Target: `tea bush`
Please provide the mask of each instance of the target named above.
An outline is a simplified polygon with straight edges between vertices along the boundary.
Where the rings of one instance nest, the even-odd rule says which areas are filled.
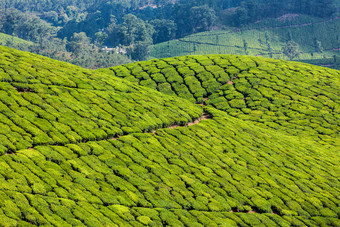
[[[224,55],[185,57],[148,61],[95,71],[91,71],[34,55],[0,47],[0,66],[7,78],[0,83],[0,225],[9,226],[23,225],[90,226],[159,226],[163,225],[178,226],[321,226],[338,226],[340,204],[338,135],[339,131],[339,71],[302,64],[256,58]],[[19,63],[21,67],[16,73],[7,73],[7,69],[15,69]],[[149,81],[152,89],[141,86],[141,81]]]

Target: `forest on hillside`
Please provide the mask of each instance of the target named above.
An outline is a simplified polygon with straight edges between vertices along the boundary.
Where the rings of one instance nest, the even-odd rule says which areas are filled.
[[[97,68],[117,65],[134,61],[144,60],[148,57],[151,45],[183,37],[195,33],[212,30],[216,30],[227,27],[240,27],[268,18],[275,18],[289,13],[302,14],[320,18],[327,18],[337,13],[338,0],[314,0],[310,1],[304,0],[296,1],[290,0],[284,1],[252,0],[248,1],[234,0],[98,0],[36,0],[32,1],[20,0],[2,0],[0,4],[0,32],[14,37],[33,42],[33,45],[19,44],[9,39],[2,45],[10,46],[40,54],[57,59],[66,61],[89,68]],[[103,51],[104,46],[110,47]]]

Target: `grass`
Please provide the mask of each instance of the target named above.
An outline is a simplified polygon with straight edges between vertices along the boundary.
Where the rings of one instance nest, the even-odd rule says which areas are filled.
[[[70,226],[164,226],[252,226],[256,225],[271,226],[335,226],[339,225],[340,190],[339,157],[339,71],[300,63],[260,58],[226,55],[192,56],[146,61],[93,71],[28,53],[0,47],[0,147],[2,151],[0,158],[0,225],[9,226],[47,225]],[[194,125],[184,126],[203,116],[207,116]]]
[[[16,46],[24,45],[28,46],[33,45],[33,43],[29,41],[24,40],[13,36],[2,33],[0,33],[0,45],[6,45],[9,43],[11,44],[9,45]]]
[[[340,57],[339,50],[340,46],[339,35],[340,31],[339,22],[340,18],[336,17],[330,20],[312,18],[304,16],[298,16],[293,19],[286,18],[270,19],[264,20],[240,29],[231,29],[216,31],[212,31],[194,34],[180,39],[154,45],[152,50],[150,56],[156,58],[161,58],[188,55],[215,54],[231,54],[259,56],[288,60],[288,57],[283,54],[281,50],[289,40],[293,40],[299,44],[301,54],[297,60],[312,60],[311,62],[321,65],[324,58],[333,58],[334,55]],[[324,50],[322,53],[317,51],[315,47],[315,40],[319,40]],[[335,68],[339,66],[333,61],[329,67]]]

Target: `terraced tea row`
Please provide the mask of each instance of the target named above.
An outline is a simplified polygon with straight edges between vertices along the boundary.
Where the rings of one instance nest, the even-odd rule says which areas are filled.
[[[184,125],[199,118],[202,114],[202,108],[180,99],[160,94],[149,89],[142,88],[116,78],[112,78],[94,74],[89,71],[80,69],[76,67],[65,68],[61,63],[55,61],[53,68],[31,60],[31,55],[16,57],[14,53],[3,53],[0,65],[0,121],[0,153],[13,152],[17,150],[45,144],[63,144],[106,139],[135,132],[150,132],[158,128],[168,127],[172,125]]]
[[[96,72],[6,48],[0,48],[0,130],[2,154],[0,158],[0,226],[162,226],[293,226],[339,226],[340,208],[340,159],[337,114],[339,110],[337,92],[338,72],[315,67],[311,72],[306,65],[252,58],[241,58],[233,56],[217,56],[171,59],[137,63]],[[246,102],[255,96],[251,91],[258,91],[270,104],[268,108],[276,107],[279,114],[286,108],[294,110],[287,120],[292,119],[299,109],[273,100],[280,94],[287,95],[294,104],[308,103],[319,93],[325,97],[318,111],[329,111],[329,118],[336,118],[329,128],[333,132],[326,136],[317,131],[317,127],[328,127],[318,123],[324,116],[304,116],[314,124],[312,133],[295,130],[296,136],[284,123],[277,131],[265,126],[270,121],[262,121],[268,112],[264,111],[260,119],[252,119],[254,112],[247,113],[250,118],[245,120],[242,114],[233,114],[246,108],[232,107],[232,100],[242,100]],[[158,84],[152,89],[111,76],[114,74],[142,84]],[[215,101],[223,97],[229,108],[220,108]],[[302,87],[309,94],[293,99],[295,92],[299,93]],[[172,95],[163,94],[155,90],[161,84],[170,89],[161,91]],[[189,87],[188,77],[198,81],[196,86]],[[322,142],[309,137],[313,134],[324,138]],[[242,93],[241,86],[247,87],[248,81],[253,85]],[[163,77],[166,82],[156,82],[155,77]],[[290,89],[293,94],[288,93],[275,87]],[[250,111],[263,111],[256,106]],[[194,65],[204,71],[195,72]],[[259,80],[258,84],[252,84],[251,80]],[[190,71],[194,72],[190,77],[185,75]],[[230,101],[227,95],[236,95]],[[163,70],[169,70],[167,75]]]
[[[107,224],[128,225],[161,225],[184,226],[190,223],[200,226],[215,226],[219,223],[244,226],[262,224],[267,226],[312,225],[324,224],[329,225],[338,223],[340,201],[338,153],[308,140],[300,140],[291,136],[285,136],[274,131],[247,124],[240,120],[227,116],[224,112],[208,109],[213,115],[213,120],[204,120],[199,124],[189,127],[159,130],[154,134],[138,133],[121,137],[116,140],[98,141],[60,146],[38,146],[33,150],[19,150],[16,155],[1,156],[0,161],[0,203],[3,213],[0,217],[0,222],[16,223],[21,221],[41,225],[45,224],[98,226]]]
[[[305,60],[317,65],[327,65],[327,67],[340,69],[340,65],[336,57],[340,57],[339,47],[340,48],[339,34],[340,32],[340,17],[329,18],[325,19],[318,19],[295,14],[295,18],[287,18],[291,15],[285,15],[280,18],[272,18],[259,21],[242,28],[232,28],[224,30],[209,31],[198,33],[161,43],[155,44],[151,49],[150,55],[154,58],[162,58],[189,55],[228,54],[259,56],[278,59],[283,59],[287,60],[292,59],[300,61]],[[289,54],[283,50],[287,47],[290,41],[297,43],[297,49],[294,54]],[[328,64],[322,63],[327,59]]]
[[[339,91],[340,83],[340,71],[313,66],[305,64],[251,57],[226,55],[211,55],[209,56],[190,56],[135,63],[111,68],[99,70],[140,84],[157,90],[166,94],[173,94],[197,103],[201,103],[205,100],[206,104],[227,112],[232,116],[271,128],[285,131],[290,134],[312,136],[316,139],[331,140],[339,133],[340,111],[340,95]]]

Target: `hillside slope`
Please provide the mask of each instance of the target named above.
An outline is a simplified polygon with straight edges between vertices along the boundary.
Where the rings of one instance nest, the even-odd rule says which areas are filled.
[[[19,45],[28,46],[32,45],[35,43],[28,41],[24,40],[13,36],[2,33],[0,33],[0,45],[6,45],[8,42],[10,45],[21,46]]]
[[[230,115],[255,124],[271,128],[295,135],[311,136],[320,143],[320,138],[328,142],[339,135],[340,111],[339,107],[340,99],[340,71],[300,63],[246,56],[224,55],[209,55],[205,56],[188,56],[128,64],[99,71],[137,82],[141,85],[155,89],[164,93],[176,95],[194,102],[204,104],[226,112]]]
[[[312,64],[325,65],[332,68],[339,68],[340,64],[338,58],[334,63],[334,55],[340,58],[340,41],[339,37],[340,29],[340,17],[336,17],[329,19],[314,18],[296,14],[288,14],[274,19],[268,19],[256,22],[240,29],[230,28],[225,30],[211,31],[193,34],[182,38],[154,45],[149,56],[156,58],[161,58],[188,55],[215,54],[233,54],[259,56],[289,60],[288,56],[282,53],[282,49],[290,39],[299,44],[300,57],[293,60],[309,60]],[[320,49],[315,41],[319,41]]]
[[[329,122],[331,131],[321,144],[315,138],[318,130],[307,136],[297,131],[294,136],[283,130],[274,130],[262,124],[256,125],[258,121],[243,119],[227,109],[219,108],[213,104],[197,105],[195,101],[202,101],[207,95],[220,94],[223,90],[218,87],[204,94],[202,86],[196,86],[203,94],[185,99],[163,93],[172,93],[170,89],[159,92],[113,76],[111,72],[139,83],[139,78],[147,78],[140,85],[151,83],[155,70],[168,61],[184,66],[194,59],[172,59],[135,63],[136,71],[135,77],[127,73],[132,65],[98,71],[92,71],[31,54],[0,47],[1,88],[0,109],[0,126],[2,153],[0,157],[0,225],[7,226],[54,225],[59,226],[163,226],[255,226],[298,226],[339,225],[340,209],[340,176],[338,147],[335,142],[339,142],[337,121]],[[338,81],[340,72],[316,67],[311,69],[317,79],[301,82],[313,86],[314,82],[326,84]],[[332,117],[340,109],[337,96],[338,89],[332,89],[324,95],[325,102],[333,108],[327,110]],[[311,66],[278,61],[288,67],[284,73],[302,72]],[[243,66],[256,69],[255,59],[242,58]],[[273,68],[280,68],[276,61],[258,59]],[[300,80],[291,74],[287,83]],[[210,67],[206,66],[204,75],[209,76]],[[168,87],[177,87],[169,79]],[[211,56],[203,57],[207,63]],[[203,79],[202,85],[211,81]],[[231,70],[235,69],[229,65],[224,66]],[[274,103],[279,109],[281,104]],[[237,57],[223,56],[232,59]],[[180,77],[173,73],[174,78]]]
[[[52,60],[46,61],[46,58],[3,48],[2,47],[0,67],[0,95],[1,119],[2,134],[0,152],[12,152],[19,149],[29,148],[33,146],[49,144],[60,145],[70,143],[114,137],[134,132],[144,132],[175,124],[184,124],[200,117],[202,113],[202,108],[191,104],[187,101],[157,93],[152,90],[143,88],[110,76],[102,76],[72,65]]]

